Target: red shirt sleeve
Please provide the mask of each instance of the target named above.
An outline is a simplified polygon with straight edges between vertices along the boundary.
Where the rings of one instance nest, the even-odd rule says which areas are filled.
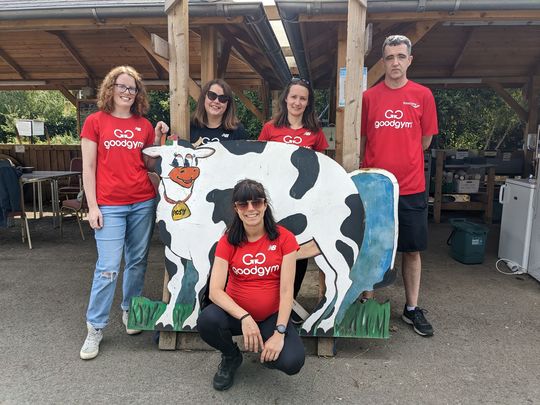
[[[97,113],[93,113],[88,116],[84,122],[80,137],[82,138],[86,138],[96,143],[100,142],[99,141],[99,122]]]
[[[227,234],[226,234],[222,236],[218,242],[216,249],[215,256],[223,259],[230,263],[232,255],[234,251],[234,247],[228,242],[227,238]]]
[[[270,122],[267,122],[263,127],[259,135],[258,140],[261,141],[267,141],[271,140],[271,132],[270,128],[271,124]]]
[[[422,134],[424,136],[430,136],[438,134],[438,125],[436,107],[435,101],[432,92],[428,89],[424,101],[424,109],[421,120]]]
[[[299,248],[296,238],[293,233],[286,229],[287,228],[280,227],[279,232],[280,230],[280,244],[281,252],[283,256],[298,250]]]
[[[313,146],[313,149],[318,152],[324,152],[328,147],[329,146],[324,133],[322,130],[319,130],[317,134],[317,138],[316,142]]]

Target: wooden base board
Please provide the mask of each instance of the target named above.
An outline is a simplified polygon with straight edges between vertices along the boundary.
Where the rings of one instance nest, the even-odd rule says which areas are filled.
[[[208,351],[215,350],[203,341],[200,337],[198,333],[186,332],[169,332],[161,331],[159,341],[159,350],[187,350]],[[326,357],[332,357],[336,355],[335,348],[335,337],[302,337],[303,344],[307,355],[314,355]],[[236,336],[232,338],[237,343],[240,348],[243,348],[243,340],[242,336]]]

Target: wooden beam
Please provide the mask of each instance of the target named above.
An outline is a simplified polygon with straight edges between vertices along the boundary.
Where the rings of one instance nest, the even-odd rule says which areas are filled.
[[[515,111],[518,116],[523,122],[527,122],[528,113],[504,88],[500,83],[492,82],[488,82],[488,84],[507,104]]]
[[[217,51],[217,43],[216,32],[214,28],[210,26],[201,27],[201,83],[203,84],[216,78],[217,58],[216,59]]]
[[[169,59],[169,55],[168,42],[157,34],[152,33],[150,34],[151,40],[151,42],[153,53],[158,55],[163,58],[167,60]]]
[[[474,27],[468,27],[470,28],[466,29],[466,34],[459,53],[456,58],[452,68],[451,71],[450,76],[454,76],[455,72],[459,66],[468,47],[475,31]]]
[[[56,37],[71,56],[84,71],[89,79],[93,82],[95,82],[95,77],[96,77],[94,73],[86,62],[79,53],[69,41],[62,32],[58,31],[46,31],[50,34]]]
[[[189,140],[189,110],[188,97],[190,84],[189,69],[189,27],[188,0],[175,0],[173,5],[168,1],[169,8],[167,8],[169,55],[169,74],[171,133],[177,134],[182,139]]]
[[[426,22],[419,22],[414,24],[406,31],[404,35],[408,37],[411,41],[412,45],[414,45],[424,37],[433,27],[437,25],[439,21],[428,21]],[[369,69],[368,74],[367,84],[368,88],[371,87],[381,79],[384,75],[384,65],[381,58],[378,62]]]
[[[66,87],[61,85],[57,85],[57,89],[63,94],[66,99],[76,107],[77,107],[77,97],[70,92]]]
[[[221,53],[218,58],[217,65],[217,72],[216,74],[218,78],[224,78],[226,73],[227,67],[229,61],[231,49],[231,43],[227,41],[222,41]]]
[[[367,0],[349,0],[348,7],[347,38],[346,73],[345,84],[345,103],[343,137],[342,165],[348,173],[359,168],[360,158],[360,129],[362,98],[362,72],[364,64],[364,56],[365,34],[367,7]]]
[[[336,130],[336,143],[335,158],[338,163],[343,164],[343,160],[344,114],[344,107],[338,105],[340,96],[344,96],[340,93],[345,90],[340,85],[340,69],[346,67],[347,34],[347,28],[346,23],[340,21],[338,27],[336,69],[336,95],[335,99],[336,113],[336,118],[335,122]]]
[[[235,94],[242,102],[248,109],[248,110],[252,112],[258,120],[262,123],[264,122],[264,116],[262,112],[257,108],[249,98],[245,96],[241,88],[231,86]]]
[[[163,77],[162,71],[163,69],[160,64],[156,61],[150,53],[145,49],[144,51],[147,58],[148,62],[152,68],[158,79],[162,79]]]
[[[28,80],[29,78],[28,74],[23,70],[9,54],[2,49],[0,47],[0,58],[1,58],[24,80]]]

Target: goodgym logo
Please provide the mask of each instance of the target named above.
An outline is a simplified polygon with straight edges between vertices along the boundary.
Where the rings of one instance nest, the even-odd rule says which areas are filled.
[[[413,122],[409,121],[401,121],[404,115],[403,110],[389,110],[391,109],[385,111],[384,116],[387,119],[385,120],[374,121],[374,127],[377,129],[383,127],[392,127],[396,129],[408,128],[412,128]]]
[[[279,271],[279,265],[267,266],[262,266],[266,261],[266,256],[262,253],[258,253],[254,255],[247,253],[242,258],[242,263],[248,267],[243,268],[239,268],[232,266],[232,271],[237,275],[257,275],[261,277],[266,276],[273,272]]]

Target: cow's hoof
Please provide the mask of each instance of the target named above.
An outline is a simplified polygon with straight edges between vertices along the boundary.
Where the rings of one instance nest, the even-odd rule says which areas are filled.
[[[156,324],[155,328],[156,330],[165,331],[174,331],[173,325],[167,324],[168,325],[164,325],[164,324],[160,322]]]

